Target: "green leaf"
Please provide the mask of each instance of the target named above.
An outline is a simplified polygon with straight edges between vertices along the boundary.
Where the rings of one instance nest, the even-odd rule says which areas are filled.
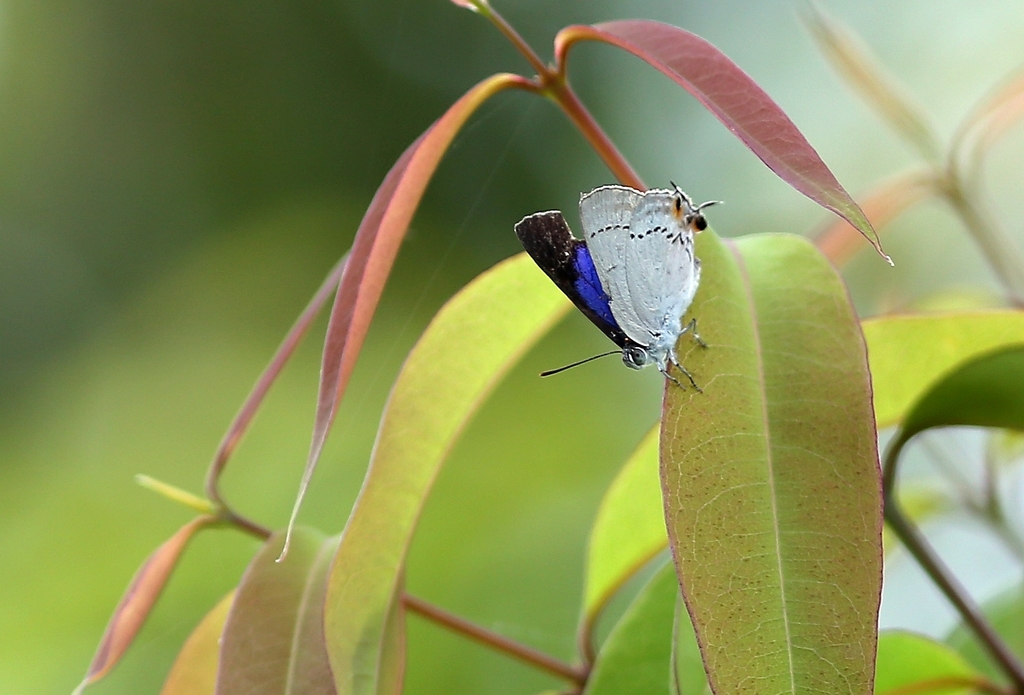
[[[584,596],[584,620],[591,624],[617,589],[667,545],[667,540],[658,466],[658,445],[659,427],[654,427],[637,448],[605,493],[590,535]]]
[[[277,563],[284,541],[284,533],[273,534],[246,569],[224,628],[216,695],[326,695],[334,692],[324,641],[322,611],[327,569],[340,537],[325,538],[323,534],[308,528],[296,527],[293,533],[291,550],[283,561]]]
[[[903,631],[884,631],[879,636],[875,691],[876,695],[897,695],[911,692],[915,695],[954,695],[970,691],[983,677],[959,654],[948,646],[927,637]]]
[[[931,385],[967,360],[1000,347],[1024,343],[1024,313],[1016,311],[976,311],[954,314],[892,316],[864,321],[862,327],[868,347],[877,424],[881,428],[892,426],[902,421],[907,411]]]
[[[974,358],[960,366],[937,383],[919,400],[907,415],[899,439],[904,442],[923,430],[934,427],[961,425],[1024,430],[1024,345],[1003,348]]]
[[[673,645],[671,673],[674,677],[670,684],[671,695],[713,695],[708,682],[704,664],[691,619],[683,601],[679,599],[677,603],[673,635]]]
[[[876,440],[865,349],[858,322],[841,280],[823,256],[807,240],[789,235],[756,235],[723,244],[711,233],[698,236],[697,253],[704,267],[700,289],[688,316],[697,317],[706,350],[684,334],[679,355],[703,391],[666,384],[661,444],[661,462],[668,531],[686,602],[702,646],[711,685],[719,693],[741,692],[757,681],[759,693],[867,693],[871,688],[876,647],[876,618],[880,600],[882,508]]]
[[[226,595],[200,622],[186,641],[178,655],[159,695],[214,695],[220,649],[220,641],[228,614],[235,596],[234,589]]]
[[[639,594],[613,629],[601,650],[587,683],[584,695],[668,695],[670,687],[670,667],[676,604],[679,593],[678,579],[670,562],[654,576]]]
[[[1020,658],[1024,660],[1024,632],[1021,628],[1024,623],[1024,585],[1019,585],[989,601],[983,607],[984,613],[990,624],[1003,638],[1012,651]],[[985,675],[999,682],[1005,682],[1005,676],[999,668],[995,666],[988,653],[978,642],[972,629],[962,624],[952,631],[946,641],[972,665]]]
[[[347,524],[331,570],[325,616],[325,631],[338,694],[371,695],[381,691],[380,669],[386,618],[416,523],[434,481],[452,446],[486,397],[523,353],[567,311],[569,303],[526,254],[519,254],[478,277],[443,307],[407,358],[386,406],[366,480]]]

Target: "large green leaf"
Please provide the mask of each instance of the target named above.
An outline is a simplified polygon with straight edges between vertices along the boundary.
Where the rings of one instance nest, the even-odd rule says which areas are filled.
[[[676,602],[679,594],[679,584],[672,566],[668,564],[652,578],[636,598],[612,631],[602,648],[584,691],[586,695],[668,695],[670,688],[670,671]]]
[[[895,695],[912,692],[916,695],[955,695],[969,691],[983,678],[962,656],[949,647],[924,636],[902,631],[887,631],[879,635],[875,691],[876,695]]]
[[[655,427],[647,435],[621,470],[605,494],[592,529],[589,542],[584,597],[584,619],[588,624],[592,622],[613,593],[642,566],[667,545],[667,540],[658,467],[658,444],[659,428]]]
[[[704,265],[702,284],[688,316],[697,317],[707,349],[682,336],[680,355],[703,392],[667,382],[661,441],[661,464],[668,530],[688,610],[692,615],[711,683],[717,693],[867,693],[871,691],[876,645],[876,621],[880,598],[882,508],[876,440],[865,349],[858,322],[840,277],[807,240],[789,235],[756,235],[725,244],[708,232],[699,236],[697,251]]]
[[[513,364],[571,305],[524,253],[479,276],[445,305],[429,326],[406,361],[391,394],[378,435],[370,467],[333,562],[325,611],[325,629],[338,695],[379,693],[383,686],[380,674],[385,625],[411,537],[431,486],[455,441],[485,398]]]
[[[284,533],[275,534],[267,541],[248,567],[238,589],[224,628],[216,691],[217,695],[333,695],[334,690],[324,642],[322,610],[329,563],[340,537],[325,538],[323,534],[308,528],[296,527],[292,536],[290,552],[282,562],[277,561],[284,543]]]
[[[888,427],[901,422],[909,409],[931,385],[965,361],[1003,346],[1024,344],[1024,312],[1003,310],[931,315],[891,316],[864,321],[862,326],[868,349],[874,393],[874,405],[878,427]]]
[[[221,639],[225,623],[235,595],[235,591],[231,591],[202,619],[184,644],[175,661],[159,695],[213,695],[215,691]]]

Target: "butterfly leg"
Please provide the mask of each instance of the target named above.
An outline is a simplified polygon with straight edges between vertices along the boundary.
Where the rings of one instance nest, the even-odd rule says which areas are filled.
[[[696,391],[703,394],[703,391],[696,383],[692,375],[679,361],[674,352],[671,356],[671,363],[679,369],[687,378]],[[666,377],[675,383],[679,387],[683,388],[682,383],[670,374],[669,375],[667,368],[661,371]]]
[[[682,330],[679,334],[690,333],[695,341],[703,348],[709,347],[696,331],[697,318],[693,318]]]

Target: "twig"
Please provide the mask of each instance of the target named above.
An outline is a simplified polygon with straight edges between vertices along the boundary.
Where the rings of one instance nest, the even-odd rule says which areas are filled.
[[[452,631],[460,634],[552,674],[566,679],[580,686],[584,685],[589,674],[587,670],[576,667],[557,659],[531,647],[522,644],[477,625],[414,596],[405,593],[403,603],[407,609]]]

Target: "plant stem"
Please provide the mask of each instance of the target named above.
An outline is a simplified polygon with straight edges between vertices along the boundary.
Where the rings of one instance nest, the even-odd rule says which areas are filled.
[[[1014,304],[1021,305],[1024,301],[1024,257],[1019,247],[1009,235],[991,220],[971,201],[956,173],[952,171],[945,177],[943,186],[945,197],[978,245],[983,254],[1004,286],[1010,292]]]
[[[501,15],[492,8],[487,0],[470,0],[477,11],[491,21],[506,38],[529,62],[537,74],[537,82],[540,86],[540,91],[558,104],[621,183],[642,190],[646,189],[644,182],[607,136],[569,86],[565,74],[565,64],[554,67],[546,65],[539,56]]]
[[[901,451],[910,438],[902,431],[894,440],[886,455],[883,470],[883,494],[885,519],[900,540],[956,609],[1012,683],[1015,691],[1024,695],[1024,668],[1010,649],[988,622],[969,594],[945,565],[917,527],[904,515],[897,502],[895,489],[897,464]]]
[[[941,560],[919,530],[903,514],[892,495],[887,495],[885,501],[885,518],[892,529],[929,576],[944,593],[1011,681],[1017,693],[1024,693],[1024,669],[999,635],[989,624],[979,608]]]
[[[492,8],[487,0],[471,0],[477,11],[491,21],[506,38],[527,60],[536,72],[538,77],[542,80],[552,71],[539,56],[508,22],[496,11]]]
[[[404,606],[411,611],[446,628],[557,676],[564,678],[580,686],[585,685],[588,675],[587,670],[578,668],[554,658],[540,651],[519,643],[479,626],[409,594],[404,594],[403,599]]]
[[[616,177],[623,184],[641,190],[646,190],[646,185],[622,154],[618,150],[575,94],[563,77],[548,82],[548,94],[559,105]]]

